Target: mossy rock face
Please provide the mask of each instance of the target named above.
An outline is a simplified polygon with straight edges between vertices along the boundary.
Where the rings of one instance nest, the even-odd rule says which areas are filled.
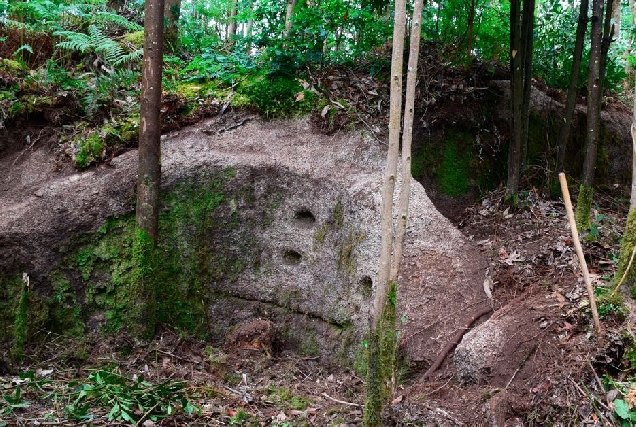
[[[204,123],[203,128],[193,128],[162,137],[162,195],[159,240],[153,254],[136,259],[134,208],[138,153],[132,150],[116,157],[106,166],[40,181],[44,184],[20,189],[29,196],[21,203],[0,198],[5,207],[0,218],[0,277],[19,280],[23,271],[29,274],[33,288],[29,296],[29,312],[40,316],[30,322],[28,331],[52,330],[79,337],[91,332],[112,333],[143,317],[135,309],[135,286],[140,272],[156,294],[156,317],[160,324],[222,344],[234,326],[259,317],[276,325],[275,348],[287,348],[336,363],[353,365],[368,327],[368,316],[377,274],[380,239],[378,229],[382,164],[385,155],[376,142],[352,134],[324,135],[312,133],[307,121],[270,122],[257,120],[242,113],[230,113]],[[455,257],[455,247],[464,247],[463,238],[433,207],[420,185],[413,185],[409,236],[421,236],[407,244],[405,258],[431,261],[419,266],[408,265],[403,280],[422,278],[437,289],[458,279],[467,302],[473,304],[474,279],[470,274],[483,277],[474,260],[454,259],[441,263],[430,257],[438,251]],[[9,316],[0,318],[5,340],[11,340],[18,298],[17,284],[7,296]],[[425,314],[408,317],[405,333],[414,321],[433,322]],[[459,325],[448,322],[439,326],[440,333],[448,333]],[[453,292],[440,296],[439,304],[453,304]],[[427,343],[419,347],[436,354],[439,349]],[[27,340],[38,339],[30,333]]]
[[[488,152],[488,145],[493,141],[485,140],[490,136],[485,132],[481,132],[477,129],[463,128],[458,126],[432,136],[418,135],[419,140],[415,142],[412,163],[412,174],[416,179],[426,182],[431,182],[439,193],[454,198],[460,198],[479,190],[484,191],[495,187],[502,177],[502,173],[497,169],[496,164],[504,155],[500,152]]]

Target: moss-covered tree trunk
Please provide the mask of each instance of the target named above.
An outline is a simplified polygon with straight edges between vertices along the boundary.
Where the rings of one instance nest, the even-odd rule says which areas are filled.
[[[164,0],[147,0],[145,6],[145,32],[139,140],[136,219],[137,229],[133,258],[133,272],[130,296],[128,302],[130,323],[129,328],[134,335],[142,337],[150,337],[155,332],[155,291],[152,280],[152,263],[154,247],[158,238],[159,199],[161,180],[160,145],[161,130],[160,117],[163,46],[163,24]]]
[[[568,89],[563,121],[558,140],[557,169],[558,172],[564,172],[565,164],[565,155],[568,141],[570,134],[574,110],[576,105],[577,87],[585,36],[587,29],[589,0],[581,0],[578,19],[573,57],[573,61]]]
[[[629,266],[633,251],[636,244],[636,209],[631,209],[628,215],[626,226],[623,233],[619,255],[619,259],[617,269],[615,273],[613,286],[626,285],[629,287],[632,298],[636,299],[636,266],[633,262],[626,274],[625,274],[628,266]]]
[[[602,30],[603,0],[593,0],[592,13],[591,43],[588,82],[587,127],[587,142],[581,183],[576,211],[576,221],[580,230],[589,229],[591,224],[591,212],[597,153],[602,88],[600,79],[601,61]]]

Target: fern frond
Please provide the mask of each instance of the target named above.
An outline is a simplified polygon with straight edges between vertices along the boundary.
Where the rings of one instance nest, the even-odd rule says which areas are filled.
[[[31,30],[32,26],[28,24],[10,19],[6,18],[2,18],[0,22],[10,28],[13,28],[25,30]]]
[[[125,29],[129,31],[139,31],[144,28],[136,23],[130,21],[126,18],[122,16],[115,13],[109,12],[98,12],[93,15],[93,24],[114,24]]]
[[[113,63],[114,66],[118,66],[122,65],[126,63],[135,61],[139,59],[143,56],[143,49],[138,49],[124,55],[115,61]]]
[[[52,34],[58,37],[62,37],[67,39],[67,41],[57,43],[55,46],[64,49],[73,50],[77,50],[83,53],[87,52],[95,47],[92,37],[86,34],[72,31],[57,31]]]

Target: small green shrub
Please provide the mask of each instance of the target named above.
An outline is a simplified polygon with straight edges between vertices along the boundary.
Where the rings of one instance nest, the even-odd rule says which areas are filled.
[[[281,76],[274,76],[272,77],[265,77],[258,79],[251,84],[241,88],[240,92],[247,96],[257,107],[261,114],[268,118],[284,117],[299,114],[309,113],[312,109],[317,96],[311,92],[304,90],[297,80]]]
[[[103,158],[106,146],[101,136],[97,133],[91,133],[86,139],[78,143],[77,147],[77,151],[75,155],[75,162],[77,167],[81,168],[85,168],[94,162]]]

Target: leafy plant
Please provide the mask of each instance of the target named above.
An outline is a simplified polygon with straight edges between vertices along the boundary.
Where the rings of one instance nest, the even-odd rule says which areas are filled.
[[[3,399],[0,403],[0,418],[10,414],[14,413],[15,409],[29,407],[30,403],[22,399],[21,386],[17,386],[13,392],[3,395]]]
[[[131,52],[126,52],[123,46],[109,37],[100,29],[94,25],[88,26],[88,33],[62,30],[53,33],[54,36],[66,38],[68,40],[59,43],[55,46],[65,49],[80,51],[82,53],[93,53],[103,60],[107,66],[114,68],[126,63],[139,59],[143,53],[143,49],[136,49]],[[110,74],[115,70],[110,69]]]
[[[315,95],[311,92],[305,91],[297,80],[286,77],[278,76],[270,77],[266,76],[255,81],[248,85],[239,89],[239,92],[247,96],[258,108],[261,113],[268,118],[282,117],[291,115],[295,113],[305,113],[311,111]]]
[[[130,379],[108,370],[99,370],[88,376],[88,382],[83,384],[68,384],[74,388],[72,393],[75,397],[72,403],[66,406],[64,410],[68,416],[77,420],[88,420],[93,418],[89,412],[91,407],[103,407],[110,408],[107,416],[109,421],[126,421],[134,424],[147,419],[155,421],[170,415],[180,409],[189,415],[200,412],[187,398],[185,391],[186,387],[186,382],[166,382],[156,385],[149,383],[142,377]]]

